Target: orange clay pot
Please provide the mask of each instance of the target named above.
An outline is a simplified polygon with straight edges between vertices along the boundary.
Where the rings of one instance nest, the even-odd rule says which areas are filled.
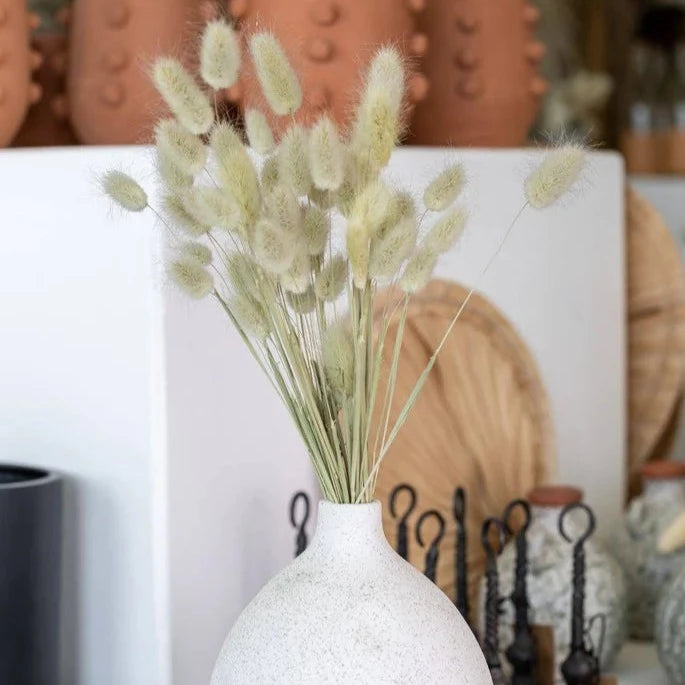
[[[399,46],[406,55],[416,58],[424,54],[427,48],[427,37],[415,32],[416,17],[423,9],[425,0],[260,0],[233,0],[229,5],[230,14],[241,24],[248,35],[255,30],[270,29],[280,39],[289,58],[300,77],[303,91],[303,105],[296,118],[309,124],[326,110],[342,129],[348,124],[361,84],[361,77],[372,55],[379,46],[390,43]],[[290,123],[290,119],[272,116],[264,102],[258,83],[246,64],[246,75],[229,95],[240,103],[242,109],[256,107],[264,111],[276,131],[281,131]],[[409,82],[409,98],[415,102],[425,96],[427,84],[423,76],[415,71]]]
[[[430,38],[430,47],[424,59],[424,72],[432,85],[428,95],[416,108],[412,128],[411,143],[435,145],[514,146],[523,143],[539,109],[540,99],[547,89],[547,83],[537,75],[538,65],[545,52],[544,45],[533,40],[533,30],[539,18],[539,10],[523,0],[431,0],[419,17],[419,26]]]
[[[75,0],[72,12],[71,39],[67,83],[67,97],[70,119],[77,136],[82,142],[92,144],[120,144],[145,142],[150,139],[154,125],[161,112],[161,102],[147,74],[147,69],[154,59],[164,53],[184,57],[178,52],[187,46],[194,55],[195,47],[192,37],[201,26],[202,3],[195,0]]]
[[[31,29],[37,25],[37,19],[27,12],[25,0],[0,0],[0,148],[9,145],[19,129],[29,106],[40,98],[40,88],[31,82],[31,70],[38,66],[37,59],[31,52],[29,45]]]

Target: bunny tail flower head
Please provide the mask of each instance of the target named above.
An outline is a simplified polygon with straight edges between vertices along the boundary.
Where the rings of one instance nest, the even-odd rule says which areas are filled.
[[[280,43],[273,34],[265,32],[254,34],[250,40],[250,49],[258,80],[265,98],[269,106],[275,114],[282,116],[293,114],[300,108],[302,101],[302,93],[298,78],[286,56]]]
[[[431,249],[422,246],[407,264],[399,282],[400,287],[404,292],[412,294],[423,288],[427,284],[431,277],[437,261],[437,254]]]
[[[190,257],[181,257],[170,264],[170,275],[172,279],[181,290],[193,299],[202,299],[213,291],[214,285],[212,276],[207,269],[194,258]]]
[[[341,402],[352,394],[354,383],[354,351],[352,335],[342,323],[336,323],[325,332],[322,342],[322,352],[324,367],[329,385],[337,399]]]
[[[168,57],[157,59],[153,67],[152,76],[155,86],[179,122],[190,132],[197,135],[206,134],[210,129],[214,120],[214,112],[208,98],[193,78],[178,60]]]
[[[173,118],[160,120],[155,127],[155,139],[159,154],[173,162],[182,173],[193,176],[199,173],[205,166],[207,159],[207,150],[201,139],[187,130]]]
[[[464,186],[466,179],[466,175],[462,165],[458,163],[449,166],[436,177],[433,180],[427,187],[424,192],[423,198],[425,207],[429,210],[436,211],[441,211],[447,208],[457,197]]]
[[[260,154],[268,154],[272,152],[275,146],[273,134],[269,125],[263,113],[258,110],[252,109],[248,109],[245,114],[245,125],[247,137],[250,144],[254,151]]]
[[[315,125],[311,132],[309,154],[312,179],[316,188],[323,190],[336,191],[344,181],[344,149],[335,125],[328,116],[323,116]]]
[[[424,243],[428,248],[437,253],[445,253],[454,247],[459,240],[464,230],[468,216],[466,210],[461,207],[457,207],[439,219],[426,236]]]
[[[104,192],[108,197],[118,205],[127,211],[138,212],[142,211],[148,207],[148,200],[147,195],[142,187],[130,176],[120,171],[114,170],[110,170],[103,175],[101,179],[101,185]]]
[[[241,52],[239,40],[233,28],[223,20],[215,20],[208,23],[203,33],[200,51],[200,70],[203,81],[216,90],[229,88],[237,82],[241,59]]]
[[[539,165],[526,179],[524,188],[527,201],[534,208],[541,209],[551,206],[570,190],[578,179],[584,166],[586,158],[586,151],[582,146],[575,144],[564,144],[548,153]]]

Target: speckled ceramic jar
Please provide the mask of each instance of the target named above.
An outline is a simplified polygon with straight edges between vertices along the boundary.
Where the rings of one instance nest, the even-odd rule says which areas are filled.
[[[558,518],[564,506],[582,500],[582,492],[575,488],[560,486],[545,486],[534,489],[528,496],[531,507],[531,521],[527,535],[529,561],[527,583],[530,607],[530,623],[554,626],[556,682],[563,682],[559,668],[569,652],[571,639],[572,587],[572,556],[573,546],[562,538],[558,529]],[[609,666],[626,638],[626,585],[620,566],[607,550],[593,537],[585,543],[586,561],[585,615],[588,620],[599,614],[606,615],[606,632],[600,660],[603,667]],[[498,560],[500,591],[501,596],[509,597],[513,590],[516,555],[515,545],[508,543]],[[510,601],[503,603],[503,613],[500,619],[500,645],[504,652],[513,639],[514,610]],[[582,511],[569,513],[565,521],[566,531],[572,540],[579,538],[586,529],[586,518]],[[595,623],[588,640],[596,646],[599,640],[600,626]]]
[[[685,565],[671,580],[666,586],[659,600],[656,613],[655,630],[659,656],[661,662],[669,677],[669,681],[674,685],[685,685]]]
[[[471,631],[445,594],[393,551],[382,532],[380,504],[344,505],[320,502],[315,536],[307,550],[276,576],[259,593],[237,620],[224,643],[211,680],[212,685],[254,685],[259,682],[286,685],[341,683],[379,685],[394,683],[425,685],[492,685],[485,659]]]
[[[628,619],[630,636],[636,639],[652,639],[654,635],[654,625],[656,606],[661,592],[668,582],[685,564],[685,549],[665,555],[658,552],[657,545],[660,535],[685,508],[685,464],[668,461],[648,463],[643,468],[644,491],[642,495],[636,498],[630,503],[623,520],[612,540],[612,550],[624,569],[628,583]]]

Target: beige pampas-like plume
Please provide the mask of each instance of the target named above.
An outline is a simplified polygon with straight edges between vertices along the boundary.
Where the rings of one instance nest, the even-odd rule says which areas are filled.
[[[173,162],[181,172],[190,176],[194,176],[204,169],[207,159],[207,150],[201,139],[190,132],[174,119],[170,118],[159,121],[155,128],[155,139],[159,154]]]
[[[264,114],[258,110],[254,109],[248,109],[245,114],[245,125],[247,137],[251,147],[260,154],[269,154],[275,149],[275,143],[273,134]]]
[[[547,153],[540,164],[527,178],[524,185],[526,198],[531,206],[540,209],[551,206],[570,190],[578,179],[585,163],[586,152],[584,148],[575,144],[564,144]]]
[[[399,282],[400,288],[407,293],[415,293],[426,285],[431,277],[437,261],[437,254],[430,249],[420,248],[407,264]]]
[[[200,52],[200,70],[203,80],[215,90],[230,88],[236,83],[240,69],[241,53],[239,40],[233,28],[223,20],[214,20],[207,24],[202,36]]]
[[[424,192],[423,198],[426,208],[433,211],[442,211],[455,201],[465,184],[466,175],[462,164],[458,163],[449,166],[440,173],[435,178],[427,187]]]
[[[203,265],[199,264],[196,259],[182,258],[172,262],[170,266],[170,274],[172,279],[186,294],[195,299],[200,299],[212,292],[214,286],[212,276]]]
[[[321,190],[334,191],[338,189],[344,180],[344,149],[335,124],[326,114],[313,127],[310,135],[309,156],[312,180],[315,186]]]
[[[107,172],[102,176],[101,181],[102,188],[106,195],[117,204],[128,211],[139,212],[148,207],[148,200],[147,195],[141,186],[130,176],[120,171],[112,170]]]
[[[467,218],[467,212],[462,206],[452,210],[439,219],[426,236],[424,242],[427,248],[437,253],[445,253],[454,247],[459,240],[464,230]]]
[[[309,164],[308,145],[308,132],[301,126],[297,124],[290,127],[283,136],[278,151],[278,171],[280,182],[288,186],[298,196],[307,195],[312,187],[312,178]]]

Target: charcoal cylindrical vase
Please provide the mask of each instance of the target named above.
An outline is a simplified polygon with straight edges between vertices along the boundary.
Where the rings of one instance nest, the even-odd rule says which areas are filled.
[[[0,464],[0,682],[15,685],[54,685],[59,680],[59,625],[62,509],[62,483],[59,475],[38,469]]]

